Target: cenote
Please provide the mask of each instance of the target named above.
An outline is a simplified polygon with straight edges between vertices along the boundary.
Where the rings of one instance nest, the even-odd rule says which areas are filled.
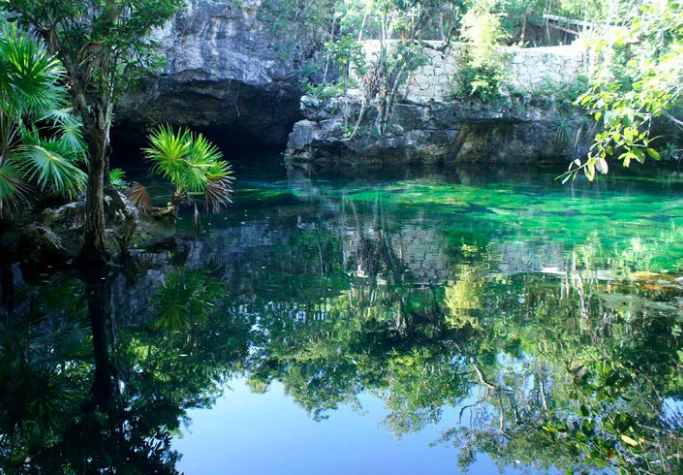
[[[593,185],[582,179],[563,186],[555,178],[562,169],[455,167],[433,170],[405,168],[359,173],[308,176],[275,160],[254,162],[252,151],[236,155],[234,205],[194,226],[191,208],[183,209],[170,245],[131,249],[101,281],[85,283],[74,270],[32,269],[3,261],[3,324],[0,340],[2,473],[318,474],[433,473],[681,473],[682,322],[683,226],[681,174],[664,170],[645,175],[612,173]]]
[[[683,475],[683,0],[0,0],[0,475],[415,475]]]

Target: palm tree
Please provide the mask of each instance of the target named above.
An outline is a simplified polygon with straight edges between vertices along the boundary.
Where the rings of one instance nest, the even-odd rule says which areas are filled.
[[[175,213],[182,202],[193,202],[192,195],[204,193],[206,210],[217,213],[231,202],[233,176],[230,164],[222,159],[222,153],[201,134],[182,128],[175,133],[169,125],[162,125],[149,136],[151,146],[143,150],[146,159],[153,162],[152,172],[160,175],[169,180],[175,187],[172,199],[172,204]],[[142,209],[151,207],[152,202],[145,186],[134,182],[127,194],[132,203]],[[198,213],[195,203],[195,218],[197,221]]]
[[[19,34],[15,26],[1,26],[0,31],[0,221],[8,208],[27,201],[33,184],[43,190],[50,189],[60,194],[73,197],[83,188],[87,177],[75,164],[84,157],[84,147],[80,130],[80,122],[72,115],[69,105],[67,88],[63,83],[66,71],[54,56],[49,55],[43,44],[26,34]]]

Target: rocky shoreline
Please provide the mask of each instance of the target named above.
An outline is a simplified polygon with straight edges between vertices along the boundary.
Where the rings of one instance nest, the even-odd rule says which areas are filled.
[[[322,99],[306,96],[301,99],[301,110],[305,119],[296,123],[289,137],[286,158],[290,163],[324,165],[342,163],[355,165],[389,163],[468,163],[472,162],[532,164],[547,160],[575,158],[586,152],[587,143],[581,114],[578,112],[558,123],[559,112],[556,107],[540,107],[532,105],[520,98],[509,98],[490,104],[475,100],[467,101],[433,101],[422,103],[404,101],[396,104],[387,131],[381,135],[375,134],[370,125],[364,127],[353,138],[349,137],[360,112],[362,100],[357,92],[346,98]],[[376,114],[376,108],[369,106],[365,121],[371,125]],[[560,126],[566,129],[562,137],[558,131]]]

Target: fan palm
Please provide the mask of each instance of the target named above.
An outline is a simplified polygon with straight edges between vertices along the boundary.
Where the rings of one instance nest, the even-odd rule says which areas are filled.
[[[80,123],[70,112],[68,97],[68,90],[62,83],[65,76],[65,70],[59,61],[48,53],[45,46],[26,34],[19,34],[16,27],[3,25],[0,29],[0,219],[5,208],[27,200],[32,185],[36,185],[41,189],[51,189],[62,195],[74,196],[86,183],[86,174],[77,167],[76,162],[83,158],[84,146],[81,138]]]
[[[175,187],[171,203],[176,209],[184,201],[192,201],[193,194],[204,194],[206,210],[215,213],[231,202],[233,176],[230,164],[222,159],[222,153],[201,134],[182,128],[175,132],[169,125],[162,125],[149,136],[151,146],[143,150],[145,154],[145,158],[153,163],[152,172],[160,175],[170,181]],[[129,199],[137,206],[144,209],[151,206],[151,200],[146,187],[138,183],[133,183],[128,192]]]

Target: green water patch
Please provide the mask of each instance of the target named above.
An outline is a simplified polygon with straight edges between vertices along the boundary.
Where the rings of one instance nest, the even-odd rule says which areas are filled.
[[[582,245],[591,241],[611,250],[643,253],[645,248],[657,248],[648,251],[644,264],[653,265],[656,270],[679,269],[683,263],[681,242],[683,223],[682,198],[668,190],[649,187],[645,190],[596,189],[584,187],[576,189],[554,183],[546,186],[522,184],[494,184],[477,186],[440,182],[403,181],[385,185],[348,187],[342,190],[321,186],[319,192],[322,199],[342,201],[354,206],[357,211],[371,214],[373,208],[379,207],[395,221],[420,219],[446,233],[457,234],[463,230],[481,236],[494,234],[507,239],[533,241],[542,238],[569,246]],[[656,180],[648,179],[648,185],[657,184]]]

